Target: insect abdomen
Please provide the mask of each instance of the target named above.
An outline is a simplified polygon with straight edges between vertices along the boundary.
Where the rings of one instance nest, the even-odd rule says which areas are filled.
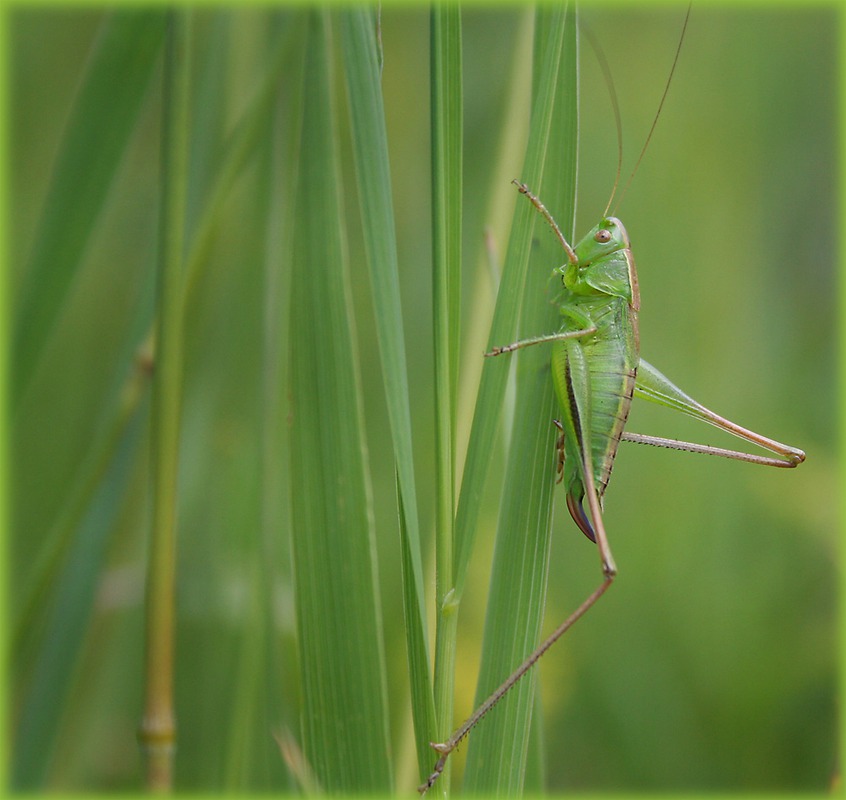
[[[634,390],[638,358],[636,314],[624,299],[611,298],[594,310],[592,317],[598,331],[584,342],[589,372],[591,417],[590,422],[592,456],[597,492],[601,498],[608,484],[614,460],[629,412]]]

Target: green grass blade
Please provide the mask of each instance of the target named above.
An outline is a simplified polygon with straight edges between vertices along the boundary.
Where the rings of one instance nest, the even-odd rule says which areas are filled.
[[[396,467],[399,499],[405,621],[415,735],[420,770],[425,770],[430,751],[428,744],[435,735],[419,525],[412,453],[411,420],[399,283],[399,273],[386,132],[374,18],[369,8],[351,8],[339,14],[361,219],[370,274],[370,282]]]
[[[483,701],[539,643],[546,590],[554,473],[556,432],[551,422],[557,411],[549,373],[549,349],[541,346],[522,351],[517,371],[517,398],[496,542],[476,703]],[[536,18],[534,112],[542,102],[548,115],[549,140],[556,143],[545,156],[539,149],[534,155],[545,160],[543,180],[539,190],[570,233],[574,216],[577,128],[576,43],[574,15],[565,16],[563,9],[543,8]],[[470,738],[465,786],[469,791],[519,795],[524,783],[534,698],[534,673],[530,673],[491,712]],[[557,310],[545,300],[551,265],[558,265],[562,255],[542,221],[522,218],[518,208],[509,254],[515,238],[528,240],[534,223],[540,246],[525,275],[525,289],[520,311],[520,337],[555,330]],[[531,174],[532,142],[527,155],[527,174]],[[507,261],[500,296],[512,264]]]
[[[485,359],[468,447],[457,512],[455,584],[457,601],[461,597],[472,552],[484,486],[493,445],[497,432],[502,401],[509,370],[505,359]],[[534,220],[529,203],[516,203],[503,273],[488,344],[493,346],[514,341],[517,337],[518,321],[523,294]],[[521,179],[530,185],[539,185],[543,174],[545,154],[550,142],[550,127],[564,25],[563,11],[555,12],[550,23],[554,27],[538,35],[546,35],[551,43],[546,59],[549,69],[541,73],[531,117],[530,135]]]
[[[156,64],[164,32],[165,17],[159,12],[132,9],[115,11],[105,24],[74,106],[58,156],[16,308],[12,344],[10,408],[13,414],[37,367],[44,347],[49,339],[101,210],[141,108]],[[110,110],[105,122],[100,110],[105,107]]]
[[[293,582],[290,547],[290,429],[287,416],[287,401],[289,382],[289,349],[287,340],[291,270],[278,268],[279,263],[291,264],[298,201],[288,187],[297,183],[303,101],[302,97],[308,13],[304,8],[290,24],[292,54],[286,70],[286,79],[289,83],[288,113],[278,117],[274,132],[274,168],[272,178],[271,219],[277,222],[266,230],[263,289],[265,294],[263,312],[264,322],[261,414],[262,418],[261,461],[261,498],[260,505],[262,541],[256,555],[263,560],[261,577],[267,586],[265,605],[281,575],[287,587]],[[269,613],[266,647],[274,678],[262,703],[268,725],[282,727],[284,740],[293,741],[298,709],[285,700],[292,695],[291,684],[296,685],[297,657],[292,636],[280,636]],[[305,768],[298,773],[289,759],[283,759],[286,770],[287,788],[292,791],[297,784],[309,791],[311,777]],[[277,786],[269,776],[266,786]],[[280,531],[289,532],[283,539]]]
[[[457,5],[438,4],[432,11],[430,20],[432,179],[433,325],[435,412],[436,541],[437,580],[436,587],[437,630],[435,664],[435,695],[438,724],[438,742],[448,737],[452,728],[457,626],[457,609],[449,600],[453,585],[454,541],[455,427],[461,273],[462,179],[462,147],[463,125],[461,11]],[[431,772],[432,753],[426,753],[428,770],[424,768],[424,776]],[[448,786],[449,775],[444,775],[444,785]]]
[[[305,71],[303,121],[299,169],[290,316],[291,486],[296,611],[301,663],[303,752],[321,787],[327,791],[390,791],[392,782],[389,758],[385,672],[380,610],[375,582],[375,555],[368,475],[364,457],[362,411],[349,282],[344,250],[336,123],[332,105],[330,42],[327,11],[311,13]]]

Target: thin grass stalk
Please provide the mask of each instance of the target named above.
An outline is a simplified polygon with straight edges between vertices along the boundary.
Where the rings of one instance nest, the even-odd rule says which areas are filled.
[[[139,736],[146,758],[146,786],[152,792],[169,792],[173,786],[173,759],[176,735],[173,702],[177,485],[181,398],[184,310],[184,236],[187,190],[190,78],[191,24],[190,11],[173,11],[169,14],[163,87],[161,192],[161,235],[157,298],[158,316],[157,336],[158,350],[152,391],[151,448],[153,511],[146,586],[145,679],[144,713]]]
[[[370,8],[350,8],[338,15],[342,43],[361,221],[370,279],[370,285],[396,469],[405,625],[416,750],[420,775],[424,774],[431,752],[428,743],[436,737],[434,704],[432,692],[422,561],[411,436],[411,418],[399,283],[399,271],[386,130],[381,83],[381,53],[375,29],[378,23]]]
[[[550,348],[541,345],[521,351],[517,367],[517,393],[514,424],[500,511],[486,622],[482,661],[476,700],[480,704],[539,643],[546,595],[557,433],[551,422],[557,413],[549,366]],[[556,66],[550,125],[550,146],[546,155],[543,176],[538,185],[570,237],[574,218],[577,152],[577,59],[575,14],[560,18],[561,12],[546,8],[537,11],[534,68],[534,102],[538,104],[548,70]],[[535,701],[534,690],[536,674],[534,670],[524,677],[488,715],[469,745],[466,786],[470,791],[516,794],[523,792]],[[520,338],[554,330],[559,322],[557,310],[549,301],[551,269],[561,263],[561,249],[539,216],[533,213],[538,256],[530,260],[521,312]]]
[[[463,104],[462,100],[461,15],[459,6],[440,4],[432,9],[430,22],[431,96],[433,307],[434,388],[435,396],[436,551],[436,597],[437,623],[434,688],[439,740],[448,738],[452,727],[457,627],[457,608],[451,601],[454,555],[455,424],[460,304]],[[449,774],[443,776],[443,790],[448,787]]]

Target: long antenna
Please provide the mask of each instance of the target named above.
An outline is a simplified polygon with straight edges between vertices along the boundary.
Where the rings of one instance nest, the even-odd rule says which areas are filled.
[[[640,165],[649,144],[659,118],[678,62],[681,49],[684,39],[692,7],[692,1],[688,6],[677,48],[675,54],[669,76],[666,84],[654,118],[652,124],[634,168],[621,194],[617,204],[617,208],[622,201]]]
[[[618,153],[616,174],[611,194],[603,214],[603,218],[607,215],[619,185],[621,174],[623,155],[623,141],[621,115],[615,87],[608,62],[603,49],[591,30],[582,18],[580,22],[580,29],[587,39],[596,57],[602,71],[606,85],[608,89],[616,124]]]

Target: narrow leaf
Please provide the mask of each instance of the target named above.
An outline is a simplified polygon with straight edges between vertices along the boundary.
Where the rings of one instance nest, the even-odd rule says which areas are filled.
[[[364,454],[361,398],[351,313],[351,297],[343,236],[336,121],[332,105],[330,42],[327,12],[313,12],[310,17],[304,86],[303,124],[299,168],[290,315],[291,485],[295,593],[301,669],[303,751],[312,771],[325,791],[390,791],[392,782],[389,756],[385,670],[380,610],[375,580],[375,555],[369,482]]]
[[[435,690],[439,741],[448,737],[452,727],[457,625],[457,615],[450,601],[453,580],[454,547],[455,421],[461,272],[462,138],[461,11],[456,5],[438,5],[431,12],[431,56],[433,301],[435,388],[435,417],[437,569],[436,599],[437,621]]]
[[[165,16],[155,10],[122,9],[113,13],[104,25],[72,111],[52,175],[50,188],[36,233],[15,316],[12,343],[11,412],[15,412],[18,402],[27,388],[55,324],[111,185],[142,105],[160,50],[165,28]],[[100,112],[105,106],[110,110],[106,117]]]
[[[551,423],[557,411],[549,371],[549,347],[537,346],[519,352],[514,422],[500,512],[476,703],[483,701],[539,643],[545,603],[554,476],[556,430]],[[535,52],[535,106],[549,103],[549,141],[556,144],[544,153],[539,142],[530,142],[527,163],[533,155],[545,163],[540,190],[571,236],[575,199],[577,115],[575,18],[559,9],[545,8],[537,12]],[[534,700],[535,673],[530,671],[484,719],[469,743],[466,786],[469,790],[514,795],[523,790]],[[525,275],[519,338],[554,331],[558,323],[556,308],[548,302],[549,273],[562,260],[559,245],[527,201],[532,217],[527,231],[518,217],[512,237],[524,237],[536,224],[534,237],[539,245]]]
[[[412,453],[411,419],[399,284],[399,271],[379,59],[372,12],[365,8],[351,8],[339,13],[359,200],[382,370],[385,377],[385,392],[397,474],[403,577],[404,608],[415,736],[421,774],[431,752],[428,745],[435,735],[419,525]]]

